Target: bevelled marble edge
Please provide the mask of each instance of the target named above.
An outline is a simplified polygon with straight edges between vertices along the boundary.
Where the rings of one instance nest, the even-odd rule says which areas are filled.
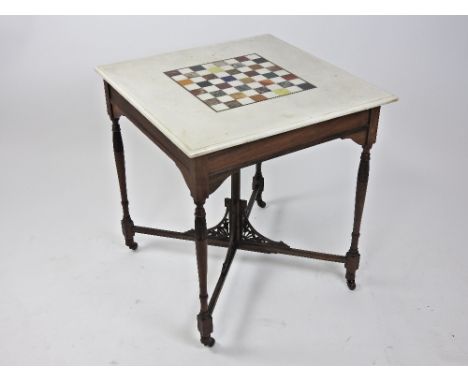
[[[269,130],[268,132],[250,135],[221,144],[213,146],[209,146],[196,150],[192,150],[190,154],[185,152],[191,159],[200,156],[205,155],[247,143],[277,135],[301,128],[309,126],[323,122],[340,117],[367,110],[397,101],[398,97],[391,97],[381,98],[372,103],[368,103],[364,106],[358,106],[349,109],[349,111],[343,113],[337,112],[327,114],[319,118],[313,118],[307,119],[302,122],[297,123],[286,128],[279,128],[275,130]]]
[[[157,128],[162,132],[180,149],[190,158],[193,158],[258,140],[329,120],[343,116],[370,109],[397,101],[398,97],[381,89],[366,81],[328,62],[310,54],[309,52],[292,45],[270,34],[264,34],[256,36],[206,46],[202,46],[135,59],[105,65],[101,65],[95,68],[96,72],[152,123]],[[185,52],[190,52],[196,49],[210,49],[235,43],[244,42],[263,38],[272,38],[289,45],[294,48],[301,51],[314,59],[322,62],[326,65],[331,66],[344,73],[361,81],[386,94],[386,96],[377,98],[366,102],[362,104],[354,105],[344,110],[324,114],[317,117],[306,118],[287,127],[280,127],[276,129],[242,136],[222,143],[208,145],[203,147],[193,148],[183,142],[169,129],[151,113],[146,110],[129,94],[116,83],[105,71],[106,67],[112,67],[118,65],[125,64],[137,61],[154,59],[163,56],[174,54],[181,54]]]

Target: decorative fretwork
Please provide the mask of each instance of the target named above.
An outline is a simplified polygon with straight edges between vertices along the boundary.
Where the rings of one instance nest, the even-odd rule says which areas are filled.
[[[265,245],[278,246],[288,248],[290,248],[290,246],[281,241],[275,241],[268,238],[261,234],[254,228],[246,217],[242,216],[243,223],[242,226],[241,243],[253,244],[260,245]]]
[[[241,227],[240,243],[245,244],[263,245],[286,248],[290,248],[290,246],[281,241],[274,241],[259,233],[250,223],[246,214],[247,210],[247,204],[245,200],[240,200],[241,209],[240,220]],[[231,207],[231,201],[228,197],[225,201],[226,211],[220,222],[207,230],[207,238],[225,241],[229,241],[231,233],[230,211]],[[194,229],[184,232],[187,234],[194,234]]]
[[[230,231],[229,212],[227,209],[226,212],[224,216],[220,222],[216,225],[212,227],[207,230],[207,237],[210,238],[218,239],[223,240],[229,240],[230,236]]]

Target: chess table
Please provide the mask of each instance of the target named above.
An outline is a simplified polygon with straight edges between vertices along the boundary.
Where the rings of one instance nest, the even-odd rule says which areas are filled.
[[[369,172],[370,150],[376,139],[380,106],[396,101],[396,97],[271,35],[263,35],[236,41],[102,66],[96,69],[104,80],[107,110],[112,123],[113,147],[119,182],[123,212],[122,229],[126,245],[134,251],[138,248],[133,236],[138,233],[194,241],[198,269],[200,310],[197,319],[201,342],[207,346],[214,346],[212,314],[237,250],[289,255],[335,262],[344,264],[347,284],[352,291],[356,288],[355,277],[360,258],[358,246],[361,222]],[[294,248],[282,242],[265,237],[248,220],[254,204],[265,207],[262,195],[265,187],[261,164],[265,161],[339,138],[352,140],[362,147],[356,187],[354,220],[350,247],[345,256]],[[195,205],[194,228],[183,232],[135,225],[130,215],[126,183],[124,151],[119,120],[124,115],[172,160],[180,171],[189,189]],[[208,197],[230,176],[231,182],[231,196],[225,199],[226,214],[216,226],[207,229],[204,205]],[[209,245],[227,247],[227,253],[218,281],[209,300],[207,284],[207,250]],[[255,165],[251,197],[247,200],[240,199],[240,169]]]

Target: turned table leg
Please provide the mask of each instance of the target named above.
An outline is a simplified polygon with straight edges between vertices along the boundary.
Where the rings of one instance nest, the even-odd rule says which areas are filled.
[[[370,150],[371,146],[364,146],[361,155],[357,179],[357,183],[355,200],[354,223],[353,225],[352,240],[350,248],[346,255],[346,260],[345,264],[346,272],[346,278],[349,289],[354,290],[356,286],[355,277],[356,272],[359,266],[360,254],[358,248],[361,222],[367,187],[369,174]]]
[[[198,327],[201,336],[200,340],[202,344],[210,347],[214,345],[215,341],[211,334],[213,330],[212,316],[209,311],[208,304],[207,279],[207,230],[204,206],[204,202],[196,202],[195,217],[195,239],[197,264],[199,283],[200,312],[197,317]]]
[[[266,203],[262,200],[262,195],[264,188],[264,180],[261,169],[261,162],[257,163],[256,164],[256,170],[252,183],[252,189],[254,190],[258,189],[256,200],[257,204],[262,208],[266,207]]]
[[[138,245],[134,240],[135,231],[134,230],[134,224],[129,213],[126,184],[125,163],[123,143],[121,133],[119,122],[119,118],[113,118],[112,121],[113,143],[114,156],[118,175],[121,197],[121,202],[123,210],[123,217],[121,222],[123,234],[125,238],[125,243],[131,250],[136,250]]]

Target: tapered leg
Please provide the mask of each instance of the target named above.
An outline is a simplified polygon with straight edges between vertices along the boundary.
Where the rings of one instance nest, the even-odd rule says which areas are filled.
[[[214,345],[215,341],[211,334],[213,330],[213,326],[212,317],[209,311],[208,306],[207,277],[207,230],[204,206],[204,201],[202,202],[196,202],[195,217],[195,239],[199,286],[200,312],[197,317],[198,327],[201,336],[200,341],[206,346],[210,347]]]
[[[258,192],[256,198],[257,205],[263,208],[267,205],[266,204],[262,199],[262,195],[264,188],[264,180],[261,169],[261,162],[257,163],[256,164],[256,170],[252,183],[252,189],[254,190],[258,189]]]
[[[364,146],[361,155],[360,163],[358,172],[355,202],[354,220],[351,245],[349,250],[346,255],[346,260],[345,264],[346,272],[346,278],[349,289],[354,290],[356,286],[355,277],[356,272],[359,266],[360,254],[358,249],[358,245],[360,233],[360,229],[364,204],[365,200],[369,174],[370,150],[370,146]]]
[[[131,250],[136,250],[138,245],[134,240],[135,231],[134,230],[134,224],[130,216],[129,211],[127,195],[126,183],[125,164],[124,151],[120,127],[118,118],[114,118],[112,121],[113,143],[114,155],[118,175],[121,197],[121,202],[123,210],[123,217],[121,222],[123,234],[125,238],[125,243]]]

